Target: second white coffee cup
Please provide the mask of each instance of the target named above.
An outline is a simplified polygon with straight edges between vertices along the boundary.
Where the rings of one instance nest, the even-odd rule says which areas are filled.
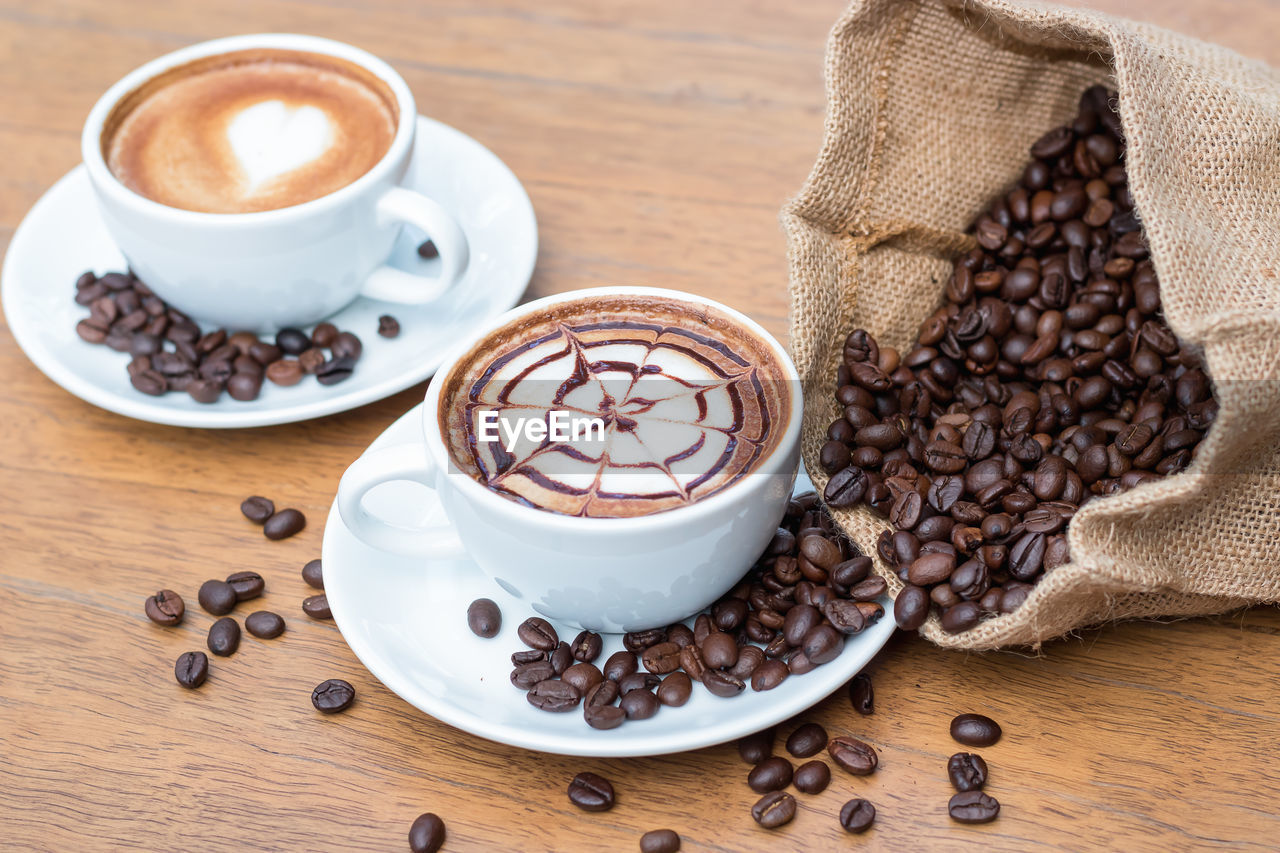
[[[422,439],[409,444],[370,451],[350,465],[339,485],[337,505],[343,521],[356,536],[373,547],[397,553],[437,559],[467,556],[504,589],[546,617],[595,631],[622,632],[666,626],[710,605],[741,579],[774,535],[788,503],[798,468],[802,404],[798,375],[786,351],[767,331],[740,313],[697,295],[653,288],[609,287],[566,293],[531,302],[495,319],[475,340],[468,341],[445,360],[424,399]],[[439,413],[442,390],[460,358],[488,334],[558,304],[602,295],[652,296],[715,309],[731,318],[765,343],[782,369],[789,387],[783,431],[773,449],[741,480],[702,499],[672,510],[624,518],[592,518],[556,514],[507,499],[451,464]],[[434,491],[449,519],[448,525],[429,529],[398,528],[370,513],[362,502],[365,495],[383,482],[412,480]]]
[[[270,332],[283,327],[308,325],[335,312],[360,295],[403,303],[430,303],[460,281],[469,261],[466,236],[450,213],[422,194],[400,186],[413,156],[417,111],[409,86],[386,62],[353,46],[323,38],[289,34],[255,34],[215,40],[187,47],[147,63],[112,86],[93,107],[82,134],[82,154],[105,225],[137,276],[170,304],[202,322],[231,329]],[[367,173],[331,193],[290,207],[247,213],[211,213],[175,208],[152,200],[126,187],[109,169],[103,150],[103,129],[117,104],[145,83],[170,70],[219,54],[258,49],[297,51],[330,56],[359,66],[380,79],[394,95],[398,114],[395,135],[385,155]],[[425,233],[437,246],[441,262],[438,277],[418,276],[384,265],[402,226],[407,223]]]

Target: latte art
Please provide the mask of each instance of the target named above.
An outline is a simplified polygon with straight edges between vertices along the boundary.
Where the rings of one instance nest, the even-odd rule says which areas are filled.
[[[168,71],[124,98],[107,121],[102,140],[104,156],[112,173],[127,187],[148,198],[173,207],[211,213],[243,213],[287,207],[326,195],[359,178],[383,157],[395,135],[398,118],[393,94],[368,71],[332,57],[295,51],[251,50],[219,55]]]
[[[459,467],[498,493],[531,506],[570,515],[598,517],[634,516],[672,509],[709,496],[746,476],[772,449],[785,428],[788,394],[785,378],[765,344],[724,317],[697,316],[698,308],[658,300],[600,297],[584,306],[566,305],[566,315],[545,317],[476,347],[477,357],[456,370],[442,399],[442,421],[447,424],[452,454]]]

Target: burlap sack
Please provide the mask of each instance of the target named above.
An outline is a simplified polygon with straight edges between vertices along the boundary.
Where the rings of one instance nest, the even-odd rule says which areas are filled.
[[[1044,576],[1022,608],[956,636],[944,633],[933,616],[922,631],[942,646],[974,650],[1032,644],[1108,620],[1217,613],[1251,603],[1280,601],[1280,171],[1280,74],[1258,62],[1160,29],[1088,11],[1004,0],[857,0],[837,24],[829,41],[826,70],[829,105],[823,149],[806,185],[781,214],[789,245],[793,353],[805,385],[804,459],[820,490],[828,479],[816,462],[827,426],[840,412],[831,394],[844,336],[857,326],[906,352],[922,320],[940,303],[953,256],[973,244],[962,232],[991,197],[1012,185],[1026,164],[1030,144],[1044,132],[1071,119],[1081,91],[1099,81],[1118,89],[1131,190],[1151,247],[1169,325],[1183,339],[1201,346],[1222,408],[1194,463],[1182,474],[1086,505],[1069,525],[1070,563]],[[869,555],[885,522],[863,507],[836,512],[840,524]],[[902,584],[880,563],[895,593]]]

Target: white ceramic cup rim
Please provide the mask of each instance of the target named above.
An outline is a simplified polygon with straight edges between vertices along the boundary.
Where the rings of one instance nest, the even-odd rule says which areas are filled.
[[[686,525],[698,517],[713,513],[726,504],[737,501],[756,476],[778,475],[778,467],[798,440],[803,410],[800,378],[790,356],[777,339],[755,321],[738,311],[706,297],[670,289],[634,286],[608,286],[570,291],[545,297],[517,307],[493,319],[479,332],[457,346],[446,356],[427,390],[424,403],[422,428],[431,463],[452,480],[451,485],[483,505],[495,521],[504,518],[574,533],[615,530],[622,524],[630,530]],[[512,321],[555,304],[596,297],[616,295],[652,296],[710,307],[721,312],[756,335],[770,347],[790,385],[790,404],[786,431],[756,468],[742,479],[690,504],[646,515],[610,518],[594,518],[564,515],[524,505],[503,497],[454,467],[440,429],[438,411],[440,393],[450,373],[479,340]]]
[[[416,123],[416,104],[407,83],[390,65],[367,51],[342,42],[316,36],[282,33],[260,33],[222,38],[191,45],[157,58],[132,71],[109,88],[94,105],[83,129],[81,141],[82,156],[95,188],[111,197],[112,201],[139,213],[197,225],[203,228],[262,226],[287,223],[340,206],[381,180],[404,159],[412,142]],[[102,149],[101,137],[105,121],[118,102],[149,80],[169,70],[206,57],[237,51],[262,48],[300,51],[332,56],[360,66],[380,79],[395,95],[399,115],[396,133],[386,153],[368,172],[333,192],[296,205],[264,211],[240,213],[214,213],[188,210],[163,204],[136,193],[118,180],[108,167]]]

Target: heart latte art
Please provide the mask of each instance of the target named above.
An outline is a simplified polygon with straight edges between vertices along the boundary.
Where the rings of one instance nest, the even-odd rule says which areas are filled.
[[[383,84],[365,70],[333,58],[302,52],[259,50],[230,53],[192,63],[155,78],[124,98],[108,120],[103,139],[104,155],[113,174],[132,191],[173,207],[212,213],[241,213],[275,209],[305,202],[333,192],[359,178],[384,156],[395,134],[397,122],[395,99]]]
[[[479,343],[451,374],[441,398],[440,422],[456,466],[503,496],[539,508],[569,515],[599,517],[635,516],[672,509],[709,496],[750,474],[773,449],[785,429],[791,389],[768,344],[715,310],[651,297],[598,297],[551,307],[546,314],[522,320]]]

